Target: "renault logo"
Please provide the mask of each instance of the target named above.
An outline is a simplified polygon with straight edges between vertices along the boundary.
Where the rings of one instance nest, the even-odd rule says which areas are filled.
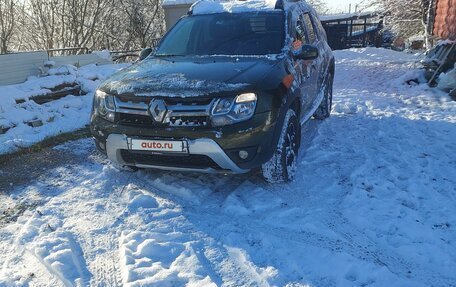
[[[150,102],[149,111],[152,117],[155,121],[160,123],[163,121],[167,111],[166,105],[162,99],[154,99]]]

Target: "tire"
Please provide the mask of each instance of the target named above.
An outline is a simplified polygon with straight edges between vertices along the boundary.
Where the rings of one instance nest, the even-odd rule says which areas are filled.
[[[326,79],[325,93],[324,97],[320,105],[314,114],[314,118],[320,120],[326,119],[326,118],[330,117],[331,112],[332,108],[333,92],[333,82],[334,78],[333,74],[329,74],[327,81]]]
[[[106,157],[107,155],[107,154],[105,150],[101,148],[100,142],[98,140],[94,139],[95,147],[96,147],[96,151],[100,153],[102,155]]]
[[[301,138],[301,127],[295,111],[289,108],[285,117],[284,123],[279,140],[279,144],[272,157],[269,161],[262,165],[262,175],[265,180],[270,183],[283,183],[292,181],[296,172]]]
[[[456,88],[454,89],[453,90],[449,92],[450,97],[454,100],[456,100]]]

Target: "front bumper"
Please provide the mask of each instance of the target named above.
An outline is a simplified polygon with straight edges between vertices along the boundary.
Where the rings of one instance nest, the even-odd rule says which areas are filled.
[[[152,168],[165,170],[186,171],[194,171],[210,173],[222,172],[223,173],[229,172],[236,173],[245,173],[250,170],[243,169],[236,165],[227,155],[216,142],[210,139],[204,139],[189,140],[188,143],[189,155],[203,155],[208,157],[218,165],[221,169],[215,169],[211,167],[195,168],[181,167],[177,167],[158,165],[126,162],[122,155],[122,151],[126,151],[130,150],[128,138],[126,135],[116,134],[112,134],[108,136],[106,143],[106,150],[108,158],[112,161],[121,165],[133,165],[140,168]]]
[[[186,170],[208,172],[224,172],[242,173],[259,167],[270,159],[274,150],[273,138],[276,124],[272,112],[255,115],[250,121],[218,128],[199,129],[195,128],[153,127],[136,127],[112,123],[98,117],[91,117],[91,131],[101,150],[105,151],[111,160],[123,165],[135,165],[139,167],[173,170]],[[128,157],[128,138],[185,140],[189,143],[190,155],[194,155],[181,160],[193,161],[195,158],[200,164],[196,166],[191,164],[181,165],[176,158],[167,158],[174,164],[168,167],[165,160],[158,165],[150,165],[149,162],[155,162],[157,158],[152,158],[152,154],[133,155],[137,158]],[[241,160],[238,155],[240,150],[245,150],[249,152],[249,157]],[[202,157],[210,158],[207,167]]]

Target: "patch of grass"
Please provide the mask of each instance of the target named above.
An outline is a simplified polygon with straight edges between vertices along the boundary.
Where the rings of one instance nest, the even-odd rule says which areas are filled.
[[[38,143],[26,148],[22,148],[19,150],[9,154],[0,155],[0,165],[3,165],[7,163],[13,158],[27,154],[36,153],[41,152],[43,149],[55,146],[69,141],[76,140],[84,138],[87,138],[91,136],[89,127],[85,127],[85,128],[75,131],[58,135],[57,136],[49,137],[42,141]]]

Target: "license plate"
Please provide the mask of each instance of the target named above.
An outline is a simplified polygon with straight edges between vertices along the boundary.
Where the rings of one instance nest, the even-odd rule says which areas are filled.
[[[131,139],[131,150],[148,151],[162,153],[188,153],[187,142],[185,141],[158,140],[151,140]]]

